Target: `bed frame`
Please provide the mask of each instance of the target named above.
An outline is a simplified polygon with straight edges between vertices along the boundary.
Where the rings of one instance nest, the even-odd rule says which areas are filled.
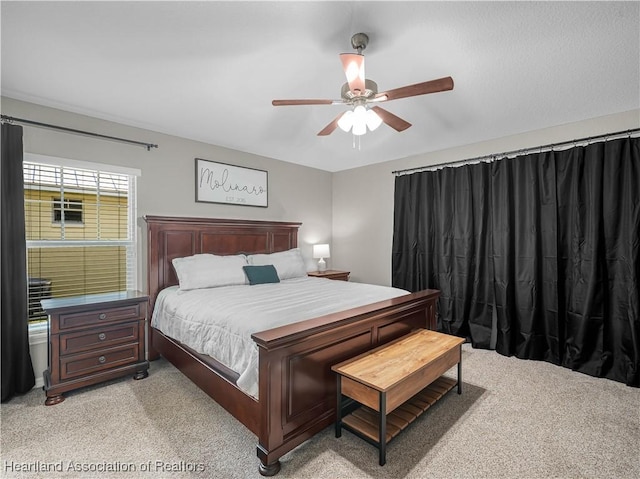
[[[258,437],[257,454],[260,460],[259,472],[264,476],[275,475],[280,469],[279,458],[335,421],[336,382],[330,366],[419,328],[435,329],[435,303],[439,293],[433,289],[415,293],[261,332],[251,335],[259,348],[259,400],[247,395],[235,385],[236,374],[211,358],[198,353],[149,326],[149,359],[154,360],[161,354]],[[297,246],[298,223],[218,219],[147,216],[148,285],[151,312],[158,293],[164,288],[178,283],[171,259],[201,253],[211,253],[221,255],[242,253],[251,254],[284,251]]]

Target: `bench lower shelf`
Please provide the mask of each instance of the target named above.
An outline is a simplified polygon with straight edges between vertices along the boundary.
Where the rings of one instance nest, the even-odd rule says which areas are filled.
[[[457,384],[457,380],[442,376],[434,381],[428,386],[403,404],[389,413],[386,418],[386,444],[395,437],[411,423]],[[348,430],[359,433],[375,442],[379,442],[379,419],[378,412],[363,406],[342,418],[342,424]]]

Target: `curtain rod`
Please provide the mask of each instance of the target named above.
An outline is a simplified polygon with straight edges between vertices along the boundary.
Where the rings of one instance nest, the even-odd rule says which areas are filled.
[[[1,119],[3,122],[16,123],[20,123],[33,126],[58,130],[68,133],[83,135],[107,140],[111,140],[135,145],[144,146],[149,152],[151,148],[158,148],[158,144],[154,144],[105,135],[70,128],[44,123],[9,116],[5,115],[1,115]]]
[[[630,136],[634,134],[640,133],[640,128],[625,130],[612,133],[583,138],[529,148],[515,150],[494,154],[485,155],[467,159],[441,163],[437,164],[394,171],[391,173],[397,176],[435,169],[443,167],[449,167],[457,165],[462,165],[474,162],[492,161],[501,157],[509,157],[515,155],[527,154],[533,152],[540,152],[562,146],[576,145],[578,143],[589,143],[604,139],[605,140],[614,139],[618,137]]]

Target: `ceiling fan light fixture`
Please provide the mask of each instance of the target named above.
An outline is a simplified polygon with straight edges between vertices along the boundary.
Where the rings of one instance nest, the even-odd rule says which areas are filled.
[[[353,111],[349,110],[348,111],[344,113],[337,123],[340,129],[341,129],[346,132],[350,131],[353,125]]]
[[[354,108],[353,112],[354,116],[354,125],[356,122],[361,123],[366,123],[366,112],[367,112],[366,108],[362,105],[358,105]]]
[[[354,135],[358,136],[366,134],[367,124],[367,110],[363,105],[359,105],[354,108],[353,113],[353,127],[352,131]]]
[[[353,135],[358,136],[364,135],[366,132],[366,123],[354,123],[352,130]]]
[[[346,132],[352,131],[353,135],[360,136],[366,134],[367,128],[371,131],[373,131],[380,126],[383,121],[378,114],[362,105],[357,105],[353,110],[349,110],[344,113],[337,122],[338,127],[342,130]]]
[[[368,109],[366,112],[366,124],[370,131],[374,131],[376,129],[382,124],[382,120],[378,114],[372,110]]]

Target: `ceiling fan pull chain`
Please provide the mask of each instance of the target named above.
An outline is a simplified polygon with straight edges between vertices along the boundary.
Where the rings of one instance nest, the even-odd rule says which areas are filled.
[[[361,149],[361,136],[363,135],[352,135],[352,146],[355,150],[356,146],[356,137],[357,139],[357,148],[359,152]]]

